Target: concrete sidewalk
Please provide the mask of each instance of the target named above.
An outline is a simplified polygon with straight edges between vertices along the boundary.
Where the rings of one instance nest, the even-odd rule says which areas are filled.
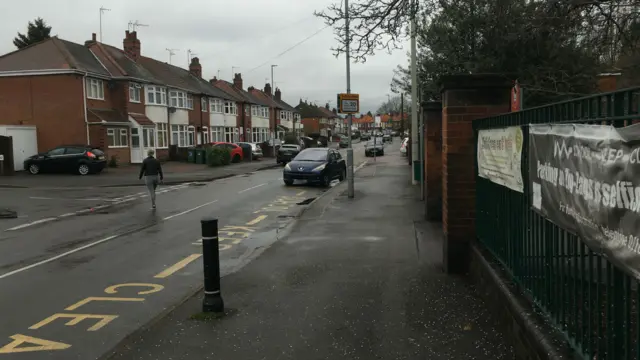
[[[82,176],[71,174],[47,174],[31,175],[26,172],[20,172],[13,176],[0,177],[0,188],[85,188],[131,186],[140,186],[140,181],[138,180],[139,166],[133,165],[128,165],[123,167],[113,168],[106,168],[102,173],[95,175]],[[206,165],[177,162],[168,162],[163,164],[165,183],[168,185],[200,181],[210,181],[226,177],[267,169],[278,167],[274,158],[265,158],[258,161],[237,163],[219,167],[210,167]]]
[[[503,331],[464,278],[448,276],[441,272],[441,232],[421,221],[422,209],[414,187],[410,187],[409,168],[400,156],[384,156],[357,173],[355,200],[346,197],[346,184],[342,183],[307,209],[290,233],[241,270],[222,278],[222,292],[229,313],[221,319],[203,319],[197,315],[201,309],[201,295],[184,303],[169,315],[121,346],[111,359],[244,359],[248,360],[269,359],[394,359],[514,359],[513,348],[504,341]]]

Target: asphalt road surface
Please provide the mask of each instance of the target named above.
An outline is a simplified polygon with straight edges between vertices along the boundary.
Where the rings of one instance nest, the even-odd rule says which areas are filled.
[[[159,188],[158,209],[153,211],[141,188],[81,190],[39,194],[25,189],[4,191],[0,194],[6,201],[19,201],[31,204],[44,204],[40,213],[33,211],[28,219],[0,220],[0,277],[0,359],[97,359],[106,354],[127,336],[196,292],[202,285],[202,272],[200,219],[206,216],[219,218],[221,266],[223,275],[237,270],[282,236],[291,222],[310,201],[323,193],[326,189],[306,186],[284,187],[281,169],[272,169],[203,184]],[[355,166],[365,162],[362,144],[354,145]],[[388,147],[397,151],[399,141]]]

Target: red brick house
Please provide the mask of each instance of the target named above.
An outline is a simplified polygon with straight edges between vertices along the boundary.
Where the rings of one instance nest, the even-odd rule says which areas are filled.
[[[137,33],[126,31],[122,50],[96,41],[95,35],[83,45],[63,40],[55,37],[0,57],[0,107],[4,115],[0,119],[0,125],[35,127],[37,135],[37,151],[45,151],[64,144],[89,144],[103,148],[109,158],[116,157],[120,163],[140,162],[148,149],[154,149],[160,159],[183,158],[188,147],[207,142],[228,140],[235,141],[245,139],[244,134],[257,132],[251,128],[261,123],[252,114],[254,107],[267,107],[265,102],[242,90],[242,79],[237,75],[238,84],[212,83],[202,79],[202,68],[198,58],[193,58],[188,70],[143,56]]]

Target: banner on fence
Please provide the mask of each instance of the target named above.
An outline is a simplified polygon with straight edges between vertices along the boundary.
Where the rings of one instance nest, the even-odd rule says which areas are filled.
[[[478,134],[477,151],[478,175],[491,181],[519,192],[523,192],[523,180],[521,168],[521,164],[523,140],[523,135],[521,127],[510,127],[497,129],[480,130]]]
[[[529,140],[529,170],[531,185],[532,208],[557,225],[579,236],[592,250],[605,254],[625,270],[640,280],[640,124],[617,129],[611,126],[572,124],[553,125],[530,125]]]

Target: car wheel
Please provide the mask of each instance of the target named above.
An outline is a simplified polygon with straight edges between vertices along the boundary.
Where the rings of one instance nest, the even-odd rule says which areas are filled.
[[[340,180],[341,182],[345,180],[346,178],[346,169],[343,169],[340,174],[339,178],[339,182]]]
[[[323,187],[328,187],[330,186],[331,180],[328,174],[324,174],[326,175],[323,175],[322,184]]]
[[[28,168],[30,174],[35,175],[39,173],[40,171],[40,169],[38,165],[34,164],[30,164]]]
[[[78,174],[83,175],[83,176],[89,174],[90,172],[89,166],[86,164],[80,164],[78,167],[77,172],[78,170]]]
[[[285,185],[288,186],[292,186],[293,184],[293,180],[284,180]]]
[[[233,163],[237,163],[241,161],[240,156],[236,154],[233,158]]]

